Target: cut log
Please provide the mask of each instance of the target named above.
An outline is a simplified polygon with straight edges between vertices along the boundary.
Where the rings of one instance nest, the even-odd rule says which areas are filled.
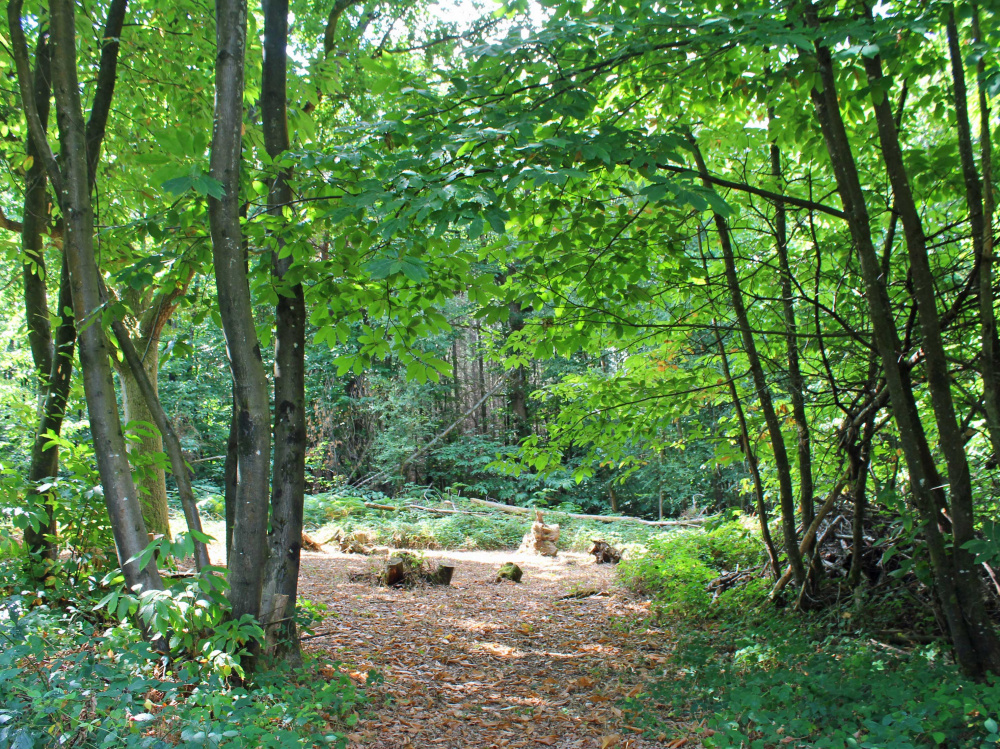
[[[304,550],[317,552],[322,550],[321,545],[310,537],[305,531],[302,531],[301,536],[301,548]]]
[[[450,585],[454,572],[455,566],[451,564],[442,563],[437,566],[435,570],[426,576],[427,582],[433,585],[437,585],[446,586]]]
[[[560,513],[575,519],[590,520],[601,522],[630,522],[659,527],[700,527],[708,518],[701,518],[685,520],[665,521],[651,521],[632,517],[616,515],[592,515],[573,513]],[[512,506],[483,499],[469,498],[468,501],[479,506],[489,507],[506,513],[522,515],[530,515],[533,509]]]
[[[509,580],[515,583],[520,583],[523,575],[522,569],[517,565],[511,562],[503,564],[498,573],[495,581],[499,582],[502,580]]]
[[[386,586],[396,586],[401,585],[406,581],[407,573],[406,565],[404,559],[398,557],[394,557],[387,560],[386,575]]]
[[[592,539],[593,546],[589,553],[594,555],[596,564],[603,564],[607,563],[616,564],[621,561],[622,555],[621,551],[602,540],[596,539]]]

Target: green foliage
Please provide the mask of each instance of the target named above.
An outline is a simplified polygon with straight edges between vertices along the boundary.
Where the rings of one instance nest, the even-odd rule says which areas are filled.
[[[910,654],[881,648],[871,640],[811,631],[801,623],[773,618],[766,625],[748,628],[742,623],[685,638],[679,646],[674,678],[657,680],[649,690],[649,698],[705,718],[715,734],[703,742],[706,747],[722,748],[787,746],[793,749],[911,749],[930,746],[963,747],[992,747],[1000,740],[997,721],[1000,716],[1000,683],[994,678],[980,684],[963,678],[936,645]],[[656,711],[639,711],[648,717]]]
[[[197,584],[173,591],[169,596],[103,599],[95,611],[108,611],[110,623],[93,619],[94,599],[75,598],[65,611],[16,593],[6,599],[5,616],[0,622],[0,747],[80,746],[89,748],[148,749],[219,747],[265,747],[277,749],[305,746],[346,746],[345,729],[358,719],[354,711],[362,699],[347,676],[328,666],[319,674],[314,663],[298,669],[259,670],[247,688],[234,688],[224,677],[238,661],[238,645],[261,633],[255,623],[224,623],[214,602],[214,615],[201,610]],[[173,659],[165,660],[124,617],[136,607],[151,625],[170,629]]]
[[[0,491],[3,497],[0,516],[6,523],[0,521],[0,545],[16,544],[10,533],[11,529],[23,530],[30,528],[37,532],[53,515],[59,529],[58,544],[60,551],[69,552],[67,568],[74,577],[95,569],[100,570],[114,560],[114,542],[104,503],[92,445],[86,441],[78,443],[50,433],[50,442],[59,446],[61,475],[34,486],[29,485],[18,470],[0,473]]]
[[[706,586],[724,570],[731,571],[738,565],[744,568],[759,564],[762,560],[762,547],[742,521],[730,521],[709,530],[697,529],[676,531],[657,535],[649,539],[644,552],[623,561],[619,569],[625,584],[638,592],[652,597],[656,614],[672,618],[689,618],[709,615],[712,597]],[[746,591],[730,591],[719,596],[724,602],[737,595],[744,595]]]

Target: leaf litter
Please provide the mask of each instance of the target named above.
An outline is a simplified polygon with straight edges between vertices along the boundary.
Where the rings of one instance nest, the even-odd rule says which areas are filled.
[[[554,559],[509,552],[426,552],[428,559],[457,565],[449,587],[422,586],[403,590],[373,587],[361,580],[369,559],[355,555],[326,551],[303,554],[300,595],[329,607],[325,620],[315,628],[320,635],[304,645],[322,660],[351,664],[348,672],[358,683],[366,683],[369,669],[384,676],[384,683],[367,687],[373,704],[349,734],[350,746],[359,749],[469,749],[481,747],[555,747],[559,749],[651,749],[655,747],[698,747],[698,740],[643,736],[620,705],[625,699],[639,695],[669,657],[672,644],[668,635],[626,625],[649,614],[645,603],[631,597],[617,586],[614,570],[582,554],[562,553]],[[524,569],[524,583],[495,582],[499,566],[512,560]]]

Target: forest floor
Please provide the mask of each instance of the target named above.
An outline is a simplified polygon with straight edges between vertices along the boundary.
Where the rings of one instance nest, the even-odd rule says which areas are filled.
[[[452,586],[391,589],[356,581],[358,574],[373,571],[376,559],[327,551],[303,554],[300,595],[330,608],[305,646],[322,660],[347,663],[352,678],[363,684],[370,669],[385,678],[366,689],[373,701],[360,721],[349,730],[350,747],[372,749],[514,747],[555,747],[559,749],[644,749],[701,745],[696,738],[643,737],[621,708],[669,659],[672,641],[667,633],[641,625],[647,606],[618,587],[614,566],[594,564],[590,556],[562,552],[556,560],[508,552],[425,552],[429,562],[449,560],[456,565]],[[513,560],[525,570],[522,584],[494,581],[499,566]],[[566,598],[597,590],[598,596]]]

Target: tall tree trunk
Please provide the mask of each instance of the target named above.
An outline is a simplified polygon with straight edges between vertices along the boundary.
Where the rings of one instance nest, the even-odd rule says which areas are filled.
[[[24,293],[25,316],[29,343],[37,378],[38,408],[44,403],[49,384],[48,379],[52,366],[53,346],[46,287],[46,266],[43,248],[43,235],[50,216],[45,165],[29,135],[26,145],[26,155],[34,160],[26,174],[21,238],[24,257],[22,269]],[[33,100],[43,128],[47,128],[50,106],[51,83],[50,58],[51,52],[46,31],[41,31],[36,45]]]
[[[721,214],[713,213],[714,221],[718,234],[723,256],[727,286],[753,379],[761,410],[768,428],[779,486],[779,498],[782,514],[782,527],[786,551],[796,584],[800,587],[806,580],[796,529],[795,505],[790,466],[779,419],[775,410],[767,380],[756,346],[739,283],[728,222]],[[694,138],[689,137],[698,169],[703,179],[708,175],[707,167]]]
[[[881,273],[880,262],[871,237],[870,220],[859,176],[839,106],[832,56],[829,49],[819,40],[815,43],[817,67],[823,88],[812,92],[814,107],[827,145],[851,234],[861,262],[863,280],[871,314],[871,320],[903,452],[910,472],[911,487],[922,517],[938,595],[947,621],[957,661],[966,672],[977,675],[986,670],[995,671],[1000,664],[1000,657],[991,628],[983,629],[974,599],[968,597],[964,585],[956,579],[956,569],[938,525],[939,508],[945,504],[940,489],[933,481],[936,474],[919,414],[902,367],[902,349]],[[816,8],[811,3],[804,6],[807,23],[814,28],[820,28]],[[953,476],[952,485],[964,480],[961,476]],[[937,313],[932,304],[924,313]],[[879,131],[885,127],[880,116]]]
[[[148,532],[170,537],[168,506],[164,471],[159,461],[151,462],[143,459],[164,452],[161,432],[147,428],[137,428],[129,439],[128,447],[133,463],[142,468],[137,482],[144,519]],[[122,390],[122,399],[126,429],[131,422],[141,422],[145,424],[154,424],[155,420],[144,396],[139,381],[140,376],[126,360],[118,367]],[[139,340],[139,350],[146,350],[146,356],[139,363],[155,394],[158,388],[159,350],[155,344],[147,347],[145,342]]]
[[[990,187],[992,167],[988,100],[985,91],[985,81],[979,76],[979,95],[981,126],[980,140],[986,190],[984,190],[976,167],[967,99],[968,94],[953,5],[949,6],[946,28],[951,66],[958,141],[974,254],[978,263],[980,330],[982,348],[980,367],[988,432],[994,453],[1000,460],[1000,342],[998,338],[993,289],[992,224],[993,196]],[[974,35],[979,36],[978,9],[974,9]],[[981,59],[980,68],[986,64]]]
[[[274,379],[275,396],[274,431],[274,471],[272,483],[269,553],[263,592],[267,641],[270,648],[282,650],[284,655],[293,661],[302,660],[294,619],[300,559],[304,501],[306,436],[304,371],[305,323],[305,305],[302,285],[286,278],[293,261],[291,254],[284,255],[285,242],[280,234],[285,227],[283,213],[292,198],[290,168],[282,168],[274,175],[268,198],[276,244],[272,257],[272,268],[277,291]],[[261,102],[265,147],[274,161],[289,148],[286,103],[288,0],[263,0],[264,30]]]
[[[979,655],[994,668],[1000,667],[1000,643],[984,606],[982,588],[973,554],[965,549],[966,544],[975,539],[975,512],[970,471],[967,459],[961,425],[957,417],[952,394],[951,380],[936,302],[933,272],[930,265],[925,236],[906,170],[894,118],[886,96],[872,97],[883,157],[904,231],[925,356],[926,377],[939,434],[939,446],[947,464],[953,539],[952,555],[958,598],[967,624],[971,627]],[[880,56],[865,59],[865,67],[872,86],[885,90]]]
[[[222,198],[209,197],[208,203],[218,301],[234,385],[238,479],[235,495],[232,546],[229,565],[231,615],[236,620],[247,614],[259,617],[266,550],[270,453],[270,430],[268,385],[253,318],[249,284],[244,259],[239,200],[247,10],[246,0],[216,0],[216,20],[215,111],[209,175],[222,185]]]
[[[75,322],[72,312],[72,298],[68,264],[64,255],[62,266],[58,302],[60,322],[56,330],[50,373],[47,379],[46,396],[41,409],[41,416],[33,443],[28,478],[30,483],[35,486],[57,475],[59,454],[58,448],[50,439],[49,434],[60,434],[70,388],[76,338]],[[47,521],[36,531],[29,527],[24,532],[25,544],[30,558],[39,558],[43,565],[39,572],[43,575],[50,565],[57,561],[58,546],[56,542],[57,527],[54,508],[49,500],[47,512]]]
[[[90,193],[97,163],[92,151],[99,151],[100,139],[90,143],[91,128],[84,123],[76,65],[74,3],[70,0],[51,0],[49,12],[51,26],[52,74],[61,144],[60,155],[62,170],[55,159],[33,101],[31,75],[20,17],[21,0],[13,0],[8,7],[8,17],[22,100],[32,138],[57,193],[65,224],[64,250],[66,254],[76,321],[85,393],[98,468],[119,557],[128,586],[147,590],[163,588],[154,559],[140,569],[137,558],[147,544],[146,531],[126,454],[106,342],[100,324],[94,324],[102,309],[99,275],[94,253],[94,220]],[[118,42],[125,14],[125,0],[114,0],[109,8],[91,123],[97,117],[101,136],[113,93]]]
[[[54,347],[49,316],[46,282],[46,267],[43,249],[43,233],[49,218],[47,181],[45,166],[29,135],[26,146],[26,154],[35,160],[26,175],[22,225],[23,277],[25,316],[36,379],[38,421],[29,470],[29,481],[40,482],[55,475],[58,462],[58,448],[54,445],[45,450],[48,439],[44,436],[53,423],[50,417],[57,415],[45,411],[53,373]],[[36,570],[42,578],[57,559],[56,528],[54,508],[50,502],[46,502],[46,517],[36,530],[30,526],[25,529],[24,540],[29,560],[42,561],[42,566]],[[43,127],[47,127],[51,89],[50,72],[50,50],[47,32],[41,32],[36,46],[33,99]],[[63,262],[60,294],[64,287],[69,300],[69,284]],[[64,366],[72,367],[72,349],[68,361]],[[61,427],[61,408],[55,432]],[[60,306],[59,317],[65,317]]]
[[[994,305],[993,280],[994,247],[993,218],[995,207],[993,180],[992,144],[990,125],[990,109],[987,92],[986,69],[986,59],[984,54],[977,63],[977,84],[980,115],[980,140],[983,186],[983,205],[982,250],[979,272],[979,301],[981,313],[982,361],[981,365],[985,391],[990,436],[996,459],[1000,461],[1000,349]],[[973,3],[973,31],[977,42],[982,42],[978,6]]]
[[[731,370],[721,333],[716,332],[716,339],[724,376],[728,384],[731,398],[738,420],[743,451],[752,477],[755,493],[756,506],[762,537],[775,580],[781,577],[782,573],[779,558],[772,539],[769,526],[769,514],[766,504],[763,486],[755,453],[752,448],[746,417]]]
[[[112,329],[123,355],[127,368],[151,421],[162,436],[162,441],[166,443],[167,452],[178,489],[188,529],[191,533],[196,567],[199,571],[210,565],[210,561],[205,541],[199,537],[203,532],[187,466],[182,453],[180,442],[159,400],[154,380],[156,366],[152,366],[152,377],[147,369],[150,365],[142,361],[133,344],[126,328],[120,320],[112,320]]]
[[[797,334],[797,327],[792,288],[792,276],[788,255],[787,222],[785,204],[781,201],[775,201],[775,245],[779,261],[781,294],[785,325],[789,383],[788,389],[797,436],[796,446],[800,481],[799,490],[799,504],[803,527],[808,529],[814,517],[814,485],[812,472],[810,432],[806,416],[804,396],[804,382],[800,367]],[[770,148],[771,174],[779,179],[782,174],[780,148],[773,143]]]

